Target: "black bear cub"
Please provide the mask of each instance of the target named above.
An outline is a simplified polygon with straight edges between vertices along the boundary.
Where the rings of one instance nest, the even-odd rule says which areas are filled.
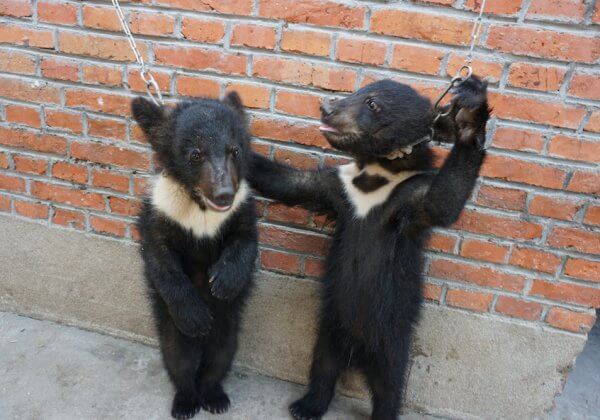
[[[173,109],[159,107],[140,97],[132,102],[133,116],[141,127],[156,154],[162,172],[157,178],[150,197],[145,202],[138,221],[141,238],[141,250],[154,311],[164,363],[176,390],[171,413],[174,418],[183,419],[193,417],[201,408],[213,413],[224,413],[231,402],[222,387],[222,381],[229,370],[236,350],[241,313],[252,283],[254,266],[257,255],[257,237],[255,207],[246,179],[249,158],[249,135],[241,101],[236,93],[231,93],[222,101],[206,99],[182,103]]]
[[[342,370],[354,366],[364,373],[372,394],[374,419],[395,419],[400,411],[413,329],[418,319],[422,302],[423,249],[431,226],[449,226],[456,221],[473,188],[484,157],[485,126],[489,116],[486,94],[486,84],[473,77],[459,85],[454,94],[451,106],[443,110],[449,114],[437,120],[435,126],[436,137],[455,143],[439,172],[432,171],[433,154],[425,141],[436,118],[430,102],[408,86],[388,80],[374,83],[341,100],[322,103],[322,131],[332,146],[353,156],[354,161],[341,167],[307,171],[297,170],[255,154],[249,180],[262,194],[290,205],[302,205],[310,209],[328,213],[336,218],[336,226],[323,277],[322,303],[317,340],[314,348],[308,393],[289,407],[295,419],[319,419],[326,411],[333,397],[336,382]]]

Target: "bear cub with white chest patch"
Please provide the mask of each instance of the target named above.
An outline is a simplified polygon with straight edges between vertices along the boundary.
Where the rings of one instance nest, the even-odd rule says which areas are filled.
[[[449,225],[456,221],[474,187],[484,156],[485,128],[489,115],[485,84],[473,76],[459,85],[449,106],[442,110],[448,114],[435,121],[435,137],[454,144],[440,171],[433,171],[433,153],[425,139],[434,123],[435,115],[430,102],[408,86],[388,80],[373,83],[342,99],[323,102],[321,109],[322,132],[333,147],[349,154],[355,159],[347,165],[310,171],[297,170],[255,154],[250,172],[250,183],[264,195],[290,205],[300,205],[315,211],[327,213],[337,220],[322,282],[322,300],[317,339],[314,349],[308,393],[289,407],[295,420],[319,419],[326,411],[333,397],[336,382],[341,372],[348,367],[358,368],[366,377],[373,399],[372,419],[396,419],[400,411],[413,329],[417,323],[422,303],[423,250],[431,227]]]
[[[257,251],[257,238],[255,204],[246,181],[249,155],[249,134],[242,104],[237,93],[231,93],[222,101],[205,99],[181,103],[173,109],[158,106],[140,97],[132,102],[133,115],[147,137],[163,170],[157,177],[150,197],[145,200],[138,224],[141,236],[141,249],[164,363],[176,391],[172,406],[172,416],[181,419],[193,417],[201,408],[213,413],[223,413],[229,408],[230,401],[222,386],[222,381],[230,369],[237,346],[237,339],[243,307],[251,288]]]

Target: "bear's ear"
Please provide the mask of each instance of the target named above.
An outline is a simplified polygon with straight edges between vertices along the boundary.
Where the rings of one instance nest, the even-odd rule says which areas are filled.
[[[241,115],[244,115],[244,107],[242,103],[242,101],[237,92],[233,91],[229,92],[223,99],[223,103],[227,105],[233,109]]]
[[[152,129],[164,123],[165,117],[165,113],[163,109],[152,102],[142,97],[137,97],[132,102],[132,113],[134,118],[148,137],[150,137]]]

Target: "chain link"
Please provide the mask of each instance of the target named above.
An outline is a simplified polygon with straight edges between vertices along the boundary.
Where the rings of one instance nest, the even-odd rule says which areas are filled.
[[[145,84],[147,94],[155,104],[159,106],[163,104],[163,98],[158,84],[144,61],[142,56],[139,51],[132,35],[124,14],[118,0],[112,0],[112,3],[115,8],[124,32],[127,37],[130,46],[134,54],[136,60],[140,67],[139,73]],[[151,86],[155,90],[156,96],[152,93]]]
[[[486,0],[482,0],[480,10],[478,16],[475,21],[472,29],[470,47],[466,59],[467,66],[471,65],[474,48],[478,37],[483,25],[483,13],[485,8]]]

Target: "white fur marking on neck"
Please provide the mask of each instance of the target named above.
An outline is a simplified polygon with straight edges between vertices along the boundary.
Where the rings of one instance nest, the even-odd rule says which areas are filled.
[[[404,171],[397,173],[390,172],[377,164],[372,164],[365,166],[361,171],[356,163],[351,163],[339,167],[338,175],[344,186],[347,195],[354,207],[356,216],[364,218],[370,211],[373,208],[384,203],[389,197],[395,187],[407,179],[421,172],[418,171]],[[357,188],[353,183],[352,180],[363,173],[370,175],[378,175],[388,180],[388,183],[373,191],[365,192]]]
[[[246,181],[242,181],[240,184],[232,205],[230,209],[225,212],[218,212],[210,209],[202,210],[185,189],[177,182],[170,177],[165,175],[159,175],[155,181],[152,193],[152,204],[160,211],[183,227],[192,231],[197,237],[212,237],[216,235],[219,229],[228,218],[248,197],[249,189]]]

